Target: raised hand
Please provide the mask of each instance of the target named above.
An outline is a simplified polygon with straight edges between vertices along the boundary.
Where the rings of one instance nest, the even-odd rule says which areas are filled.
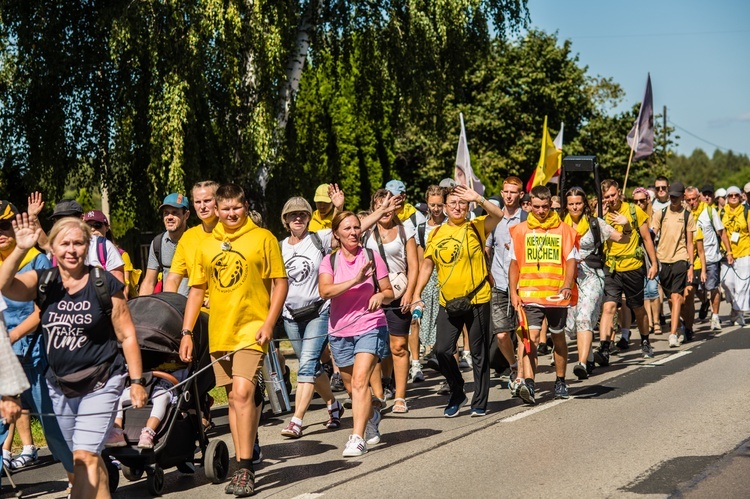
[[[42,230],[40,226],[29,219],[29,215],[27,213],[24,213],[17,215],[16,220],[12,221],[12,225],[15,232],[16,246],[20,249],[25,251],[30,249],[36,245],[42,232]]]
[[[29,195],[27,201],[27,212],[32,219],[36,219],[41,212],[44,206],[44,203],[42,195],[40,192],[36,191]]]
[[[366,281],[371,276],[374,271],[374,261],[367,261],[360,269],[356,276],[355,275],[355,279],[356,285]]]
[[[615,225],[626,226],[628,223],[628,219],[622,214],[618,212],[611,212],[606,215],[606,221],[611,225]]]
[[[332,203],[337,210],[342,211],[344,206],[345,200],[345,196],[343,191],[339,188],[338,184],[329,184],[328,190],[328,194],[331,199]]]
[[[454,189],[454,193],[462,200],[470,203],[475,202],[477,203],[481,200],[481,196],[475,191],[464,185],[458,184]]]

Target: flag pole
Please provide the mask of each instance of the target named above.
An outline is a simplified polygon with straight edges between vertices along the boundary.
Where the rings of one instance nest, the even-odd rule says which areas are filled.
[[[630,168],[631,166],[635,148],[636,148],[638,143],[639,129],[639,122],[637,122],[634,136],[633,145],[632,144],[627,166],[626,173],[622,189],[623,196],[625,194],[629,173]]]

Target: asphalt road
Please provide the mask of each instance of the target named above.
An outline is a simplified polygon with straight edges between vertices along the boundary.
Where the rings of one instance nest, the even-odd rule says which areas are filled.
[[[676,349],[667,348],[667,335],[654,336],[655,359],[644,362],[635,343],[589,380],[579,383],[570,373],[571,400],[555,402],[551,393],[554,379],[549,355],[540,359],[538,406],[530,407],[510,397],[504,383],[493,377],[488,416],[470,419],[466,406],[458,417],[449,420],[441,415],[448,398],[435,394],[442,377],[427,369],[428,380],[408,387],[409,414],[402,415],[386,413],[381,424],[382,442],[361,458],[340,457],[351,428],[350,412],[345,415],[343,428],[331,431],[322,426],[328,415],[317,399],[305,419],[304,436],[298,440],[286,440],[278,434],[290,416],[268,417],[260,430],[265,461],[257,470],[257,497],[310,498],[419,496],[424,497],[637,497],[747,497],[750,483],[750,330],[726,326],[720,335],[709,335],[708,324],[699,324],[695,340]],[[47,456],[36,467],[13,475],[27,498],[65,497],[65,484],[62,467]],[[210,485],[199,467],[195,475],[183,475],[175,469],[166,470],[164,497],[226,497],[222,485]],[[115,498],[149,497],[144,480],[131,483],[122,477]],[[215,409],[217,427],[210,437],[226,440],[233,456],[224,407]],[[471,372],[466,370],[467,389],[471,390]],[[3,494],[10,494],[4,478]]]

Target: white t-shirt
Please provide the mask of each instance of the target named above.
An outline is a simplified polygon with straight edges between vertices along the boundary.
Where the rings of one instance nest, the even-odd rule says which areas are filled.
[[[403,241],[401,234],[400,229],[395,239],[387,243],[382,243],[386,258],[386,262],[389,272],[402,272],[406,273],[407,269],[406,249],[405,247],[408,240],[416,237],[416,230],[411,223],[402,225],[404,234]],[[374,228],[367,238],[365,246],[380,254],[380,250],[375,237]]]
[[[312,234],[308,233],[303,240],[294,245],[289,244],[289,238],[284,239],[281,244],[281,250],[287,274],[289,287],[287,297],[281,314],[288,319],[292,318],[288,308],[297,309],[311,304],[320,299],[318,284],[319,267],[324,255],[315,245]],[[324,229],[316,232],[321,242],[326,254],[330,253],[332,241],[332,229]],[[330,304],[329,300],[321,307],[321,311],[327,309]]]
[[[124,267],[124,262],[118,250],[112,242],[108,240],[105,241],[106,253],[106,263],[105,270],[111,271],[120,267]],[[102,264],[99,259],[97,244],[97,237],[91,237],[86,264],[90,266],[102,267]]]
[[[423,213],[418,210],[408,218],[402,222],[405,227],[411,227],[415,230],[418,225],[423,223],[427,220]],[[416,219],[416,224],[412,221]]]
[[[655,212],[661,211],[665,208],[669,207],[671,203],[669,198],[664,202],[661,201],[657,198],[655,198],[652,204],[653,213],[657,213]]]
[[[711,263],[720,261],[722,257],[720,250],[720,242],[716,232],[724,229],[720,216],[715,208],[710,207],[711,215],[709,217],[709,206],[699,214],[697,222],[703,233],[704,238],[703,241],[706,262]]]

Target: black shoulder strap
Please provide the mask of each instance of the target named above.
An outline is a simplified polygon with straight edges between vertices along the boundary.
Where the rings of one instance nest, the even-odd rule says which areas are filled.
[[[426,221],[425,223],[419,224],[417,228],[418,239],[420,246],[424,249],[426,246],[426,242],[425,238],[426,232]]]
[[[324,257],[327,254],[320,237],[316,232],[309,232],[312,241],[314,245],[321,253]]]
[[[97,297],[101,307],[107,317],[111,317],[112,309],[113,308],[111,296],[107,288],[106,281],[105,271],[98,267],[91,267],[89,271],[89,276],[93,281]]]
[[[417,212],[415,211],[409,218],[409,219],[412,223],[414,227],[417,227]]]
[[[669,206],[662,208],[662,211],[659,223],[659,235],[661,238],[661,230],[664,218],[666,214],[668,207]]]
[[[594,248],[595,246],[594,254],[598,256],[603,255],[603,243],[601,235],[601,228],[599,225],[599,219],[595,216],[589,216],[589,225],[594,241]]]
[[[375,289],[375,293],[380,292],[380,288],[376,274],[377,274],[376,270],[374,267],[373,270],[372,276]],[[363,248],[366,250],[366,254],[369,261],[371,261],[375,263],[373,250],[369,248]],[[386,262],[385,261],[387,267],[387,260]]]
[[[159,265],[158,272],[163,272],[165,266],[164,265],[161,258],[162,239],[164,232],[160,232],[162,233],[157,234],[152,241],[152,245],[155,256]]]
[[[59,278],[59,267],[53,267],[48,269],[43,270],[39,276],[37,286],[37,304],[43,313],[48,297],[48,288],[49,284],[55,281]]]
[[[338,249],[337,251],[334,251],[331,255],[330,261],[333,273],[335,276],[336,266],[336,258],[338,253]]]
[[[373,229],[373,234],[375,239],[378,246],[379,252],[384,261],[389,272],[390,270],[382,241],[379,232],[377,225]],[[368,248],[368,253],[371,252]]]

